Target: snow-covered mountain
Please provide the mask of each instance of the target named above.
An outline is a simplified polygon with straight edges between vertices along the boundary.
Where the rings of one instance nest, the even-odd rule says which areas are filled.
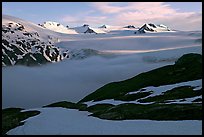
[[[145,24],[141,27],[140,27],[138,31],[134,32],[137,34],[138,33],[153,32],[162,32],[171,31],[168,27],[162,24],[158,25],[151,23],[147,24]]]
[[[85,25],[79,27],[69,28],[74,30],[78,33],[92,33],[96,34],[101,33],[107,33],[101,29],[97,28],[93,28],[86,24],[83,24]]]
[[[131,35],[135,33],[156,32],[171,31],[167,26],[160,24],[162,25],[149,24],[145,24],[139,29],[132,25],[125,26],[115,26],[103,25],[97,28],[90,27],[88,24],[84,24],[83,26],[71,28],[63,26],[63,25],[57,22],[53,22],[49,21],[45,22],[41,25],[37,24],[7,15],[3,15],[2,20],[2,66],[12,65],[19,64],[27,65],[42,64],[48,62],[56,62],[64,59],[65,58],[87,58],[84,56],[89,56],[91,50],[82,49],[84,50],[78,50],[68,51],[67,44],[65,48],[59,48],[54,45],[62,40],[79,39],[89,37],[89,36],[82,37],[82,36],[78,34],[106,34],[111,36],[115,35]],[[96,54],[95,50],[93,53]]]
[[[124,27],[125,26],[113,26],[107,25],[103,25],[99,27],[100,29],[107,33],[112,34],[126,34],[124,35],[129,34],[134,34],[135,31],[139,29],[140,28],[136,28],[136,27],[132,25],[128,25]]]
[[[3,15],[2,18],[2,66],[6,66],[19,64],[24,65],[30,66],[31,65],[36,65],[43,64],[47,62],[57,62],[64,59],[69,57],[68,52],[69,51],[64,51],[54,45],[58,38],[56,38],[52,36],[50,36],[51,32],[50,31],[32,23],[13,17],[5,15]]]
[[[124,27],[125,28],[135,29],[136,27],[133,25],[129,25]]]
[[[111,26],[107,25],[103,24],[105,25],[103,25],[98,28],[109,28]]]
[[[61,24],[57,22],[45,21],[47,22],[42,23],[44,24],[38,24],[41,26],[50,30],[61,33],[73,34],[77,34],[78,33],[74,30],[73,29],[69,29],[69,28],[64,26]]]

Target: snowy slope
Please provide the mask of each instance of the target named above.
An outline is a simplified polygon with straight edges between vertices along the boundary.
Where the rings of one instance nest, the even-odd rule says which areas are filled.
[[[137,28],[136,28],[132,25],[124,26],[126,27],[120,26],[113,26],[107,25],[103,25],[99,27],[100,29],[107,33],[112,34],[134,34],[135,31],[139,29]]]
[[[37,110],[42,112],[38,115],[27,119],[24,125],[13,129],[6,133],[9,135],[202,135],[202,121],[193,120],[177,121],[163,121],[141,120],[134,120],[118,121],[104,120],[89,116],[87,116],[91,113],[71,109],[59,108],[41,108],[37,109],[31,109],[33,110]]]
[[[58,38],[56,37],[60,34],[59,33],[52,31],[36,24],[29,21],[28,21],[14,17],[15,16],[3,15],[2,16],[2,25],[10,23],[16,23],[16,22],[21,24],[25,27],[28,32],[38,32],[41,39],[47,41],[49,40],[49,36],[52,36]]]
[[[160,95],[167,91],[177,87],[186,86],[197,87],[193,90],[198,90],[202,88],[202,79],[198,79],[200,80],[195,80],[191,81],[178,83],[174,84],[159,86],[157,87],[151,86],[143,88],[145,90],[141,91],[140,90],[136,91],[127,93],[128,94],[134,94],[140,92],[147,92],[152,91],[152,94],[149,95],[141,99],[143,99],[155,96]],[[106,103],[116,105],[127,103],[144,104],[152,104],[156,102],[150,102],[146,103],[138,102],[141,98],[133,101],[125,101],[110,99],[108,99],[100,101],[89,101],[84,103],[88,105],[88,107],[91,106],[98,104],[102,104]],[[192,103],[192,101],[198,98],[202,98],[202,94],[201,96],[198,96],[190,98],[184,98],[176,100],[171,100],[171,104],[174,103]],[[180,101],[184,99],[187,101]],[[165,104],[167,104],[166,102]]]
[[[100,28],[108,28],[109,26],[110,25],[105,25],[105,24],[99,27]]]
[[[55,31],[60,33],[73,34],[77,34],[77,32],[75,30],[71,29],[68,28],[59,23],[55,22],[48,21],[44,22],[44,23],[39,26],[41,26],[50,30]]]
[[[123,28],[135,29],[136,27],[133,25],[128,25]]]
[[[101,33],[107,33],[102,30],[97,28],[93,28],[86,24],[83,24],[85,25],[79,27],[69,28],[74,30],[78,33],[92,33],[96,34]]]
[[[57,40],[58,39],[49,35],[47,35],[51,33],[47,30],[43,31],[42,27],[36,25],[26,21],[12,17],[4,15],[3,14],[2,21],[2,66],[21,64],[22,65],[29,65],[27,66],[34,65],[43,64],[47,62],[57,62],[64,59],[65,58],[69,57],[67,51],[59,50],[61,49],[53,45]]]
[[[113,26],[107,25],[103,25],[97,28],[90,27],[90,26],[86,24],[82,25],[84,26],[72,28],[73,29],[77,32],[80,33],[89,33],[104,34],[108,34],[106,33],[113,34],[119,34],[124,32],[128,30],[130,31],[134,31],[138,29],[136,28],[134,28],[130,25],[125,27],[119,26]],[[133,33],[128,33],[131,34],[135,34]]]

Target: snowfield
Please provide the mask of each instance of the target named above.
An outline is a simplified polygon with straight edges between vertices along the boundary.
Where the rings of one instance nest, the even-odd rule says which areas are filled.
[[[89,112],[80,111],[71,109],[59,108],[41,108],[37,109],[30,109],[33,110],[38,110],[42,112],[38,115],[27,119],[24,125],[13,129],[6,133],[9,135],[202,135],[202,121],[195,120],[175,121],[163,121],[141,120],[125,120],[121,121],[103,120],[94,117],[88,116]]]

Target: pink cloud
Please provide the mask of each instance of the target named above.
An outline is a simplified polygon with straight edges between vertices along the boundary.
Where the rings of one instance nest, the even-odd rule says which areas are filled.
[[[128,25],[134,25],[138,27],[142,26],[145,23],[149,23],[164,24],[168,26],[173,29],[186,30],[201,29],[202,27],[202,13],[188,12],[180,12],[179,9],[174,9],[169,5],[163,2],[128,2],[124,4],[116,4],[112,2],[97,2],[95,3],[91,3],[91,6],[95,9],[82,13],[78,14],[80,13],[73,15],[75,16],[64,16],[61,21],[69,24],[72,23],[78,24],[87,23],[91,25],[100,26],[98,25],[104,24],[121,26]],[[92,14],[93,13],[97,13],[98,15],[97,16]]]
[[[117,13],[122,11],[125,9],[123,7],[115,6],[110,5],[114,3],[110,2],[95,2],[91,4],[93,5],[92,6],[96,8],[98,10],[104,13]]]
[[[173,9],[168,5],[163,2],[127,2],[127,5],[125,6],[117,6],[113,5],[113,2],[95,2],[97,3],[92,3],[92,6],[98,10],[104,13],[118,13],[132,11],[138,11],[148,13],[161,13],[166,14],[175,13],[175,10]]]
[[[189,30],[194,29],[201,29],[202,27],[202,15],[198,13],[190,12],[179,12],[178,9],[174,9],[169,5],[163,2],[130,2],[126,3],[126,6],[116,6],[114,5],[110,2],[103,3],[97,2],[99,3],[95,3],[91,5],[96,7],[95,8],[95,9],[107,15],[115,13],[113,14],[109,20],[112,24],[113,25],[125,25],[130,24],[138,26],[140,26],[146,23],[152,22],[153,23],[164,24],[170,27],[171,25],[173,29],[179,29],[183,30],[185,29]]]
[[[143,13],[150,14],[172,14],[176,13],[176,10],[171,8],[168,4],[166,4],[163,2],[137,2],[133,3],[129,3],[129,5],[127,9],[135,10]]]

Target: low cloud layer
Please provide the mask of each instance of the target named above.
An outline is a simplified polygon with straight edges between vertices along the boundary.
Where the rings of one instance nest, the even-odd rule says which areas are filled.
[[[146,65],[140,61],[138,62],[137,56],[127,57],[129,56],[121,58],[121,57],[113,59],[106,59],[98,57],[94,57],[79,61],[73,60],[69,60],[61,62],[54,64],[45,65],[41,67],[37,67],[29,68],[30,67],[17,66],[3,69],[3,80],[2,85],[3,97],[3,107],[18,107],[29,108],[40,107],[51,103],[60,101],[64,100],[77,102],[84,97],[107,83],[120,80],[126,79],[131,77],[138,73],[138,72],[150,70],[161,65],[161,63],[149,65],[147,62]],[[142,66],[144,67],[137,67]]]

